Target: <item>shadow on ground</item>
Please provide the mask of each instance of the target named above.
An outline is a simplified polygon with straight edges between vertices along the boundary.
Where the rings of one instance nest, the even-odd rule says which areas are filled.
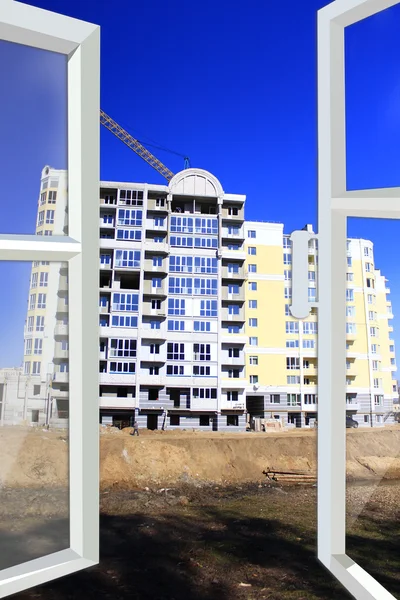
[[[224,500],[209,497],[179,505],[160,504],[148,507],[149,502],[138,504],[138,497],[130,494],[132,505],[127,509],[126,497],[122,496],[125,514],[117,514],[112,503],[101,517],[101,565],[13,596],[17,600],[87,600],[239,600],[318,600],[344,600],[352,598],[315,559],[316,545],[315,491],[286,493],[280,494],[262,490],[256,493],[239,492]],[[400,598],[399,557],[399,526],[397,520],[382,520],[382,515],[364,514],[347,537],[349,554],[382,583],[396,598]],[[17,534],[9,532],[7,544],[22,543]],[[35,529],[25,532],[30,539],[36,537]]]

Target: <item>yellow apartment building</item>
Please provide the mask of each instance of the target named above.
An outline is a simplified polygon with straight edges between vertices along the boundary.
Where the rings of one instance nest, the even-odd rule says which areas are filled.
[[[280,419],[289,427],[313,426],[317,417],[318,393],[317,343],[318,335],[317,310],[312,309],[308,318],[302,322],[290,316],[292,251],[289,236],[283,234],[283,224],[245,221],[245,243],[247,274],[245,306],[246,310],[245,332],[248,339],[246,350],[246,375],[248,382],[246,393],[248,416]],[[393,317],[386,280],[379,270],[375,269],[372,241],[349,238],[347,252],[348,256],[346,301],[347,323],[347,392],[346,396],[347,414],[357,421],[360,426],[382,426],[393,422],[393,402],[398,396],[395,375],[396,367],[394,343],[390,336],[393,330],[390,321]],[[309,301],[317,300],[317,249],[315,240],[309,244]]]

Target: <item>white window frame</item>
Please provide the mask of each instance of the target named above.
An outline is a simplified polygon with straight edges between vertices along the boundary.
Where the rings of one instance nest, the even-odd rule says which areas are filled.
[[[319,254],[319,298],[318,391],[319,399],[318,424],[318,558],[356,599],[387,600],[395,598],[366,571],[346,555],[346,433],[345,429],[346,401],[346,327],[345,304],[347,248],[347,217],[400,219],[400,188],[347,191],[346,181],[345,79],[344,44],[345,28],[397,4],[400,0],[336,0],[318,11],[318,232]]]
[[[98,354],[95,341],[98,337],[98,267],[99,245],[98,231],[99,155],[99,129],[100,27],[92,24],[10,0],[0,0],[0,39],[61,54],[67,57],[68,79],[68,159],[69,236],[0,235],[0,261],[45,261],[68,262],[70,303],[75,307],[69,316],[70,363],[69,468],[70,526],[70,541],[69,548],[0,571],[0,597],[4,597],[98,564],[99,560],[99,493]],[[86,364],[83,370],[83,356]]]

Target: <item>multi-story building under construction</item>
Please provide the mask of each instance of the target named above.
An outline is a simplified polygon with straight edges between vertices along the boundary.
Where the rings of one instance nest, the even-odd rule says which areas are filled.
[[[198,169],[187,169],[174,176],[167,186],[116,182],[101,182],[99,205],[99,406],[101,422],[124,426],[136,419],[141,427],[216,430],[243,430],[251,417],[275,417],[289,427],[313,425],[317,415],[317,316],[315,308],[304,322],[291,318],[289,308],[291,293],[291,243],[281,224],[244,221],[245,196],[225,193],[219,181],[211,173]],[[68,415],[68,277],[66,264],[33,263],[25,331],[24,364],[22,370],[2,372],[2,421],[66,424]],[[375,268],[372,242],[352,239],[348,241],[347,303],[347,411],[362,425],[383,425],[394,421],[393,400],[399,398],[394,377],[396,366],[386,279]],[[36,233],[40,235],[65,235],[67,231],[67,173],[46,167],[42,173]],[[317,250],[311,242],[309,252],[309,299],[315,300],[317,292]]]

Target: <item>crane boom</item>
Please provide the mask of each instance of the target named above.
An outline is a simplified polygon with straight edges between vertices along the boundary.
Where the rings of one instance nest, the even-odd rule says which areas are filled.
[[[137,140],[102,110],[100,110],[100,123],[105,127],[143,159],[158,172],[168,181],[170,181],[174,175],[167,167],[152,154]]]

